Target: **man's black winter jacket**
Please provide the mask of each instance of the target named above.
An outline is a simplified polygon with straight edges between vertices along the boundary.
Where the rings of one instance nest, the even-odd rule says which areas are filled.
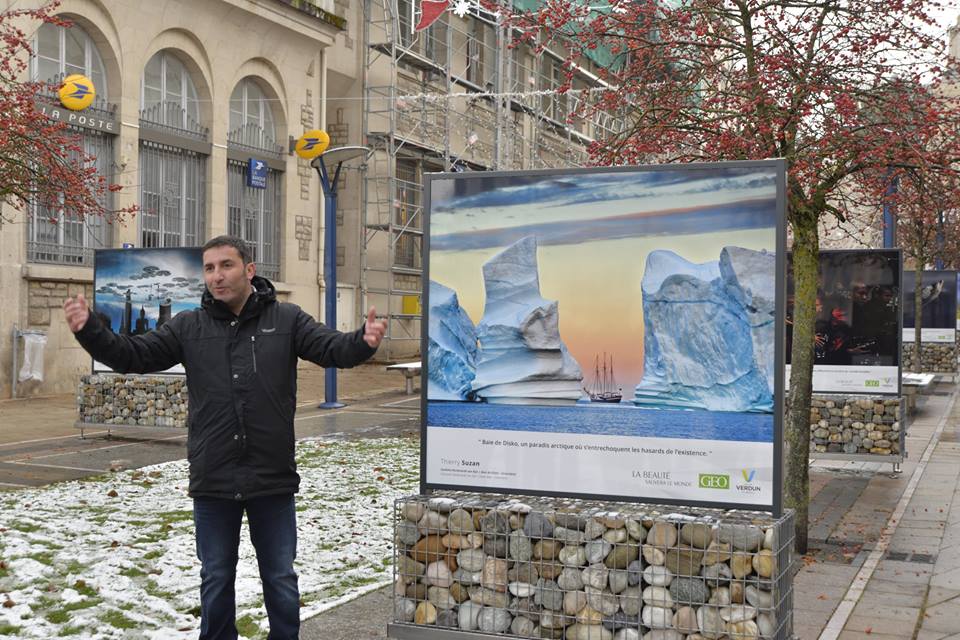
[[[205,291],[201,309],[182,312],[156,330],[140,336],[119,336],[106,329],[93,313],[81,331],[76,334],[78,341],[94,358],[121,373],[147,373],[166,370],[177,363],[184,363],[189,391],[188,431],[189,491],[192,497],[215,497],[241,500],[265,495],[297,492],[299,482],[294,455],[294,416],[296,401],[296,373],[298,356],[324,367],[348,368],[367,360],[375,351],[362,340],[363,329],[346,335],[318,323],[296,305],[277,301],[274,286],[265,278],[253,277],[254,290],[237,318],[225,306]]]

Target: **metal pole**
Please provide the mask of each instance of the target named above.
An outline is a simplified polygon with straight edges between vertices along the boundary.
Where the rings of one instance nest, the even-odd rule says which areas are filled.
[[[332,329],[336,329],[336,201],[337,196],[336,185],[342,163],[338,163],[333,182],[329,180],[327,169],[322,157],[320,157],[318,171],[325,198],[324,215],[325,232],[324,241],[325,324]],[[337,371],[335,367],[327,367],[325,371],[325,401],[318,406],[323,409],[336,409],[346,405],[337,401]]]
[[[944,235],[944,224],[943,211],[938,211],[938,224],[936,236],[936,242],[937,256],[935,260],[935,270],[943,270],[945,266],[944,261],[942,257],[943,253],[945,240]]]
[[[894,248],[896,244],[895,228],[896,222],[893,206],[890,202],[890,197],[897,193],[897,178],[889,179],[886,191],[886,196],[883,206],[883,248]],[[888,170],[888,178],[893,171]]]
[[[18,366],[18,341],[20,334],[18,327],[14,323],[13,330],[13,351],[11,383],[11,399],[16,399],[17,388]]]

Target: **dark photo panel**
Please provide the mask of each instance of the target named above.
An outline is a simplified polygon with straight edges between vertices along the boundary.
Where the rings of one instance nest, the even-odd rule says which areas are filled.
[[[923,271],[921,278],[921,327],[933,329],[955,329],[957,321],[957,271]],[[903,276],[903,328],[915,328],[915,293],[916,271],[904,271]]]
[[[817,292],[814,348],[814,365],[856,366],[898,366],[900,358],[900,252],[896,250],[821,251],[819,263],[819,284]],[[792,256],[788,256],[787,281],[787,322],[786,363],[791,364],[792,348],[794,284],[792,270]]]

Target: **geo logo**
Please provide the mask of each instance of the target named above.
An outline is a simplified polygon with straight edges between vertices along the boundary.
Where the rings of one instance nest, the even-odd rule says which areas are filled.
[[[699,474],[699,488],[716,489],[721,489],[725,490],[729,489],[730,484],[729,475],[721,474]]]

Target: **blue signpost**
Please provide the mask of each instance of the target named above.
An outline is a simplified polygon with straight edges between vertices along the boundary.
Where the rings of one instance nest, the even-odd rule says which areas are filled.
[[[324,214],[324,254],[325,324],[331,328],[336,329],[336,219],[337,185],[343,162],[369,154],[369,148],[361,146],[347,146],[328,150],[312,160],[311,165],[318,171],[325,199]],[[325,371],[325,400],[318,408],[331,409],[346,406],[337,400],[337,369],[329,366]],[[334,168],[333,180],[328,175],[327,162]]]
[[[890,201],[892,197],[897,193],[898,181],[895,177],[889,183],[887,187],[886,194],[888,197],[884,199],[883,210],[883,248],[894,248],[896,245],[896,238],[895,234],[896,228],[896,220],[893,206]],[[888,171],[888,176],[891,172],[892,171]]]

